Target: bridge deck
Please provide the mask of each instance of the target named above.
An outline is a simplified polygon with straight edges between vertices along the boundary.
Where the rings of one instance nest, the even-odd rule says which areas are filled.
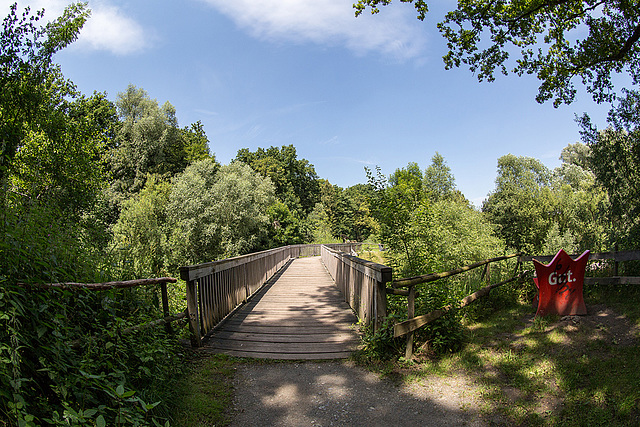
[[[206,351],[229,354],[233,356],[276,359],[325,359],[346,358],[359,344],[359,336],[353,326],[357,319],[344,301],[341,293],[324,267],[319,257],[297,258],[286,266],[264,287],[253,296],[249,302],[228,319],[208,337],[204,344]]]

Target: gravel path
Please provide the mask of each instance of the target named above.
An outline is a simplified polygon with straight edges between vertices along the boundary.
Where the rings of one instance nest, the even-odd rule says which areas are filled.
[[[275,363],[242,364],[238,368],[235,380],[235,410],[233,426],[412,426],[481,426],[488,425],[479,417],[477,389],[468,379],[457,377],[444,378],[434,377],[412,385],[396,385],[347,361]]]

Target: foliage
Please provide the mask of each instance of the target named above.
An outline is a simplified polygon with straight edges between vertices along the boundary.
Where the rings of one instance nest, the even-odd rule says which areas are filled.
[[[637,249],[640,239],[640,223],[638,219],[640,215],[640,188],[638,184],[640,180],[640,92],[627,91],[625,96],[610,112],[607,120],[609,127],[603,130],[598,130],[596,126],[592,124],[589,117],[585,115],[579,120],[582,130],[582,138],[591,150],[590,163],[597,180],[602,184],[608,195],[610,205],[609,218],[613,225],[612,240],[619,243],[622,248]]]
[[[458,2],[457,8],[447,13],[443,22],[437,26],[447,41],[448,52],[443,58],[447,69],[467,65],[479,80],[493,81],[496,73],[535,74],[541,82],[536,100],[541,103],[553,98],[554,106],[573,101],[576,93],[574,79],[578,77],[597,102],[610,101],[614,98],[612,75],[624,72],[630,76],[634,84],[640,83],[640,12],[635,1],[597,0],[575,0],[545,1],[515,0],[492,2],[470,0]],[[357,16],[369,7],[373,13],[379,12],[378,5],[388,5],[392,0],[360,0],[354,5]],[[400,0],[413,3],[421,20],[426,17],[428,6],[424,0]],[[510,62],[512,55],[516,60]]]
[[[549,214],[551,201],[550,196],[551,172],[538,160],[526,157],[519,157],[509,154],[498,159],[498,174],[495,191],[491,193],[483,205],[483,210],[488,216],[491,222],[498,225],[498,235],[505,240],[506,244],[517,251],[528,253],[539,253],[542,247],[550,226]]]
[[[310,227],[313,236],[312,241],[315,243],[339,243],[343,240],[334,237],[332,231],[328,215],[323,203],[316,203],[315,209],[308,215],[307,221]]]
[[[580,252],[588,249],[594,252],[604,251],[610,249],[610,226],[606,218],[609,207],[609,200],[606,192],[597,181],[590,162],[591,154],[590,148],[586,144],[577,143],[568,145],[561,153],[562,164],[553,171],[553,216],[554,223],[547,234],[546,245],[550,244],[551,234],[556,233],[566,241],[566,248],[571,247],[573,241],[574,252]],[[555,250],[551,247],[545,248],[544,252],[548,254],[555,254],[560,247],[555,244]]]
[[[400,353],[403,347],[403,340],[400,338],[394,338],[393,333],[394,324],[402,320],[398,314],[390,313],[383,321],[377,330],[374,330],[372,325],[368,325],[360,324],[360,328],[362,332],[362,347],[357,351],[356,358],[367,360],[388,360]]]
[[[166,210],[171,190],[171,186],[168,182],[160,180],[157,176],[150,176],[141,192],[124,202],[122,212],[113,228],[114,242],[117,246],[123,267],[123,276],[133,278],[166,276],[167,272],[165,268],[167,243],[167,214]]]
[[[51,62],[55,53],[74,41],[89,14],[85,3],[76,3],[68,6],[61,17],[52,21],[45,26],[39,26],[38,22],[44,15],[44,10],[32,15],[27,7],[20,18],[17,12],[17,3],[11,6],[9,14],[3,21],[2,33],[0,33],[0,178],[4,178],[7,167],[22,145],[26,134],[30,132],[47,131],[51,112],[72,90],[71,85],[63,79],[57,66]]]
[[[278,200],[268,208],[267,213],[269,220],[267,247],[277,247],[295,244],[301,244],[312,240],[311,231],[309,228],[308,223],[301,220],[293,213],[289,209],[283,202]]]
[[[267,210],[274,202],[274,189],[270,181],[261,177],[248,166],[238,162],[220,167],[213,159],[206,159],[194,163],[174,179],[167,207],[168,220],[171,225],[168,238],[169,266],[173,269],[180,265],[189,265],[247,253],[263,246],[266,242],[269,217]]]
[[[90,98],[80,97],[72,102],[63,101],[53,110],[49,112],[49,131],[29,131],[25,132],[21,147],[13,159],[10,182],[13,191],[27,198],[49,204],[56,204],[70,215],[76,215],[81,212],[90,209],[105,184],[105,171],[103,159],[108,141],[109,128],[102,128],[106,123],[99,117],[101,104],[107,101],[99,93]]]
[[[451,172],[451,169],[447,166],[443,156],[436,152],[432,159],[432,164],[425,169],[423,186],[427,192],[428,190],[430,199],[437,200],[450,196],[455,191],[455,180]]]
[[[184,149],[187,163],[191,164],[197,161],[212,157],[209,148],[209,141],[205,133],[202,123],[199,121],[190,125],[182,130],[183,137],[185,141],[185,145]]]
[[[427,180],[417,164],[411,163],[405,168],[396,170],[387,180],[378,169],[376,177],[368,170],[369,183],[373,191],[371,202],[372,215],[380,225],[378,237],[385,248],[385,263],[393,268],[396,277],[409,277],[433,272],[446,271],[473,262],[501,254],[504,250],[503,242],[495,237],[493,226],[458,193],[452,185],[454,181],[442,157],[436,154],[430,167]],[[459,314],[452,312],[421,329],[417,336],[419,341],[428,342],[432,350],[439,353],[458,349],[462,339],[462,331]],[[416,299],[416,315],[421,315],[456,302],[468,293],[469,287],[465,281],[453,279],[442,283],[434,283],[419,287],[419,295]],[[406,300],[398,297],[389,297],[388,312],[406,319]]]
[[[45,422],[56,425],[76,425],[83,422],[92,425],[103,420],[109,425],[151,425],[151,410],[170,397],[170,386],[181,365],[175,339],[165,336],[161,329],[134,334],[122,332],[127,323],[120,316],[127,316],[134,306],[149,314],[149,308],[141,301],[118,292],[104,292],[93,294],[89,292],[29,291],[5,284],[0,301],[3,326],[0,341],[1,352],[9,357],[3,360],[0,378],[3,392],[1,410],[8,418],[24,422],[33,421],[23,425],[40,425]]]
[[[367,239],[377,227],[375,220],[370,216],[369,199],[371,195],[370,187],[360,184],[344,189],[330,184],[327,180],[322,180],[321,187],[321,198],[327,225],[328,225],[332,236],[343,241],[348,240],[361,242]]]
[[[93,422],[100,418],[112,425],[118,413],[144,418],[151,423],[149,417],[140,413],[141,401],[153,403],[166,398],[168,390],[161,385],[170,383],[169,373],[178,370],[175,340],[164,336],[162,331],[150,331],[140,334],[127,335],[123,331],[135,311],[134,321],[160,317],[159,309],[135,291],[101,292],[44,291],[17,286],[16,282],[101,281],[110,279],[109,265],[101,264],[108,259],[85,233],[82,224],[61,213],[55,204],[21,203],[17,195],[2,213],[0,249],[0,411],[4,418],[32,425],[42,425],[47,419],[51,423],[67,423],[71,420]],[[134,401],[133,393],[125,397],[115,395],[119,387],[138,391]]]
[[[95,293],[80,291],[40,290],[34,287],[38,283],[69,281],[98,282],[115,279],[120,271],[108,250],[109,232],[100,200],[108,175],[106,169],[106,153],[118,147],[117,137],[121,129],[114,106],[102,93],[87,97],[80,95],[52,61],[53,55],[75,39],[89,12],[84,4],[71,4],[61,17],[43,27],[37,26],[44,12],[31,16],[28,10],[19,18],[13,5],[5,21],[0,41],[0,149],[0,386],[0,419],[12,425],[145,425],[168,416],[164,402],[170,398],[173,375],[180,372],[177,340],[163,331],[125,332],[126,328],[163,315],[146,290],[108,291]],[[131,208],[123,223],[134,223],[148,206],[149,194],[145,193],[138,200],[130,202]],[[143,252],[144,237],[138,229],[138,249]]]
[[[501,157],[498,161],[498,176],[496,180],[496,188],[489,196],[483,206],[483,210],[497,227],[497,234],[506,240],[507,245],[515,250],[531,254],[553,254],[562,246],[569,252],[586,250],[597,251],[607,249],[609,228],[603,214],[608,210],[608,199],[591,168],[589,147],[577,142],[564,148],[560,157],[562,164],[553,171],[548,170],[540,161],[531,158],[508,155]]]
[[[388,249],[384,256],[399,276],[405,277],[450,269],[466,263],[488,258],[502,251],[503,243],[494,236],[493,228],[480,212],[476,210],[452,188],[448,193],[434,192],[431,187],[423,187],[425,179],[417,164],[411,162],[406,169],[397,169],[389,179],[387,184],[385,177],[379,171],[376,178],[368,171],[369,182],[374,191],[371,201],[371,213],[380,225],[379,240]],[[437,156],[434,156],[434,164],[440,164]],[[453,178],[446,178],[446,182],[453,182]]]
[[[296,150],[293,145],[279,147],[272,147],[267,149],[259,148],[254,152],[244,149],[239,150],[235,160],[247,164],[255,171],[264,177],[270,178],[275,188],[276,197],[286,205],[292,213],[302,219],[306,218],[320,200],[320,189],[318,177],[312,164],[305,159],[298,159]]]
[[[126,91],[118,94],[116,105],[119,117],[122,122],[118,129],[115,145],[110,152],[108,162],[112,176],[108,194],[111,206],[117,213],[126,199],[137,193],[144,187],[147,176],[156,174],[168,179],[183,171],[192,161],[209,158],[207,139],[202,127],[198,122],[185,129],[179,129],[175,109],[168,101],[160,107],[156,99],[151,99],[145,90],[129,84]]]

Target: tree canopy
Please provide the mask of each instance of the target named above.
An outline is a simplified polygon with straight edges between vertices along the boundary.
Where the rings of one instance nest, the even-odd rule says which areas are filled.
[[[607,191],[610,203],[608,214],[614,228],[612,232],[615,241],[630,249],[636,249],[640,238],[640,93],[629,91],[619,104],[610,111],[607,121],[609,125],[606,129],[600,130],[594,125],[586,114],[579,120],[582,130],[583,141],[591,148],[590,163],[597,179]]]
[[[541,82],[536,100],[542,102],[553,99],[554,106],[573,101],[576,94],[575,79],[580,80],[598,103],[614,99],[612,76],[617,73],[627,73],[636,85],[640,82],[640,8],[637,1],[603,0],[460,0],[456,9],[448,12],[438,27],[447,42],[448,51],[443,58],[447,69],[465,65],[481,80],[494,81],[496,73],[534,74]],[[372,13],[379,13],[379,6],[389,5],[392,0],[360,0],[354,5],[357,16],[369,8]],[[399,0],[406,3],[413,3],[419,19],[424,20],[428,11],[428,4],[423,0]]]
[[[316,203],[320,201],[320,184],[313,165],[307,159],[298,159],[296,150],[293,145],[279,147],[272,147],[266,149],[258,148],[254,153],[245,148],[238,151],[237,155],[235,160],[245,163],[264,177],[269,177],[274,185],[277,197],[288,207],[291,212],[304,219],[314,208]]]

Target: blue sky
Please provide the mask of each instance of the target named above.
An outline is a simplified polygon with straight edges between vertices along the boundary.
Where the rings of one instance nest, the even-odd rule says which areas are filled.
[[[494,189],[497,159],[506,154],[535,157],[552,168],[558,165],[560,152],[567,144],[579,141],[579,129],[573,118],[587,111],[599,126],[604,126],[609,105],[598,105],[582,90],[573,104],[559,108],[535,102],[538,82],[534,77],[500,76],[492,83],[480,83],[468,69],[445,70],[441,58],[447,46],[435,27],[452,2],[432,2],[430,15],[424,23],[417,20],[412,6],[397,1],[376,16],[364,15],[355,19],[351,0],[191,0],[169,1],[147,0],[89,0],[92,15],[77,42],[55,56],[65,76],[73,81],[83,93],[106,92],[111,101],[131,83],[147,92],[161,104],[168,101],[176,107],[180,127],[201,120],[210,141],[210,148],[220,162],[229,163],[240,149],[294,144],[300,157],[310,160],[319,176],[342,187],[366,182],[364,167],[380,167],[386,175],[412,161],[426,169],[436,151],[443,155],[454,174],[458,188],[477,205]],[[20,5],[46,9],[45,18],[52,19],[61,13],[68,1],[60,0],[21,1]],[[5,12],[13,1],[0,0]]]

